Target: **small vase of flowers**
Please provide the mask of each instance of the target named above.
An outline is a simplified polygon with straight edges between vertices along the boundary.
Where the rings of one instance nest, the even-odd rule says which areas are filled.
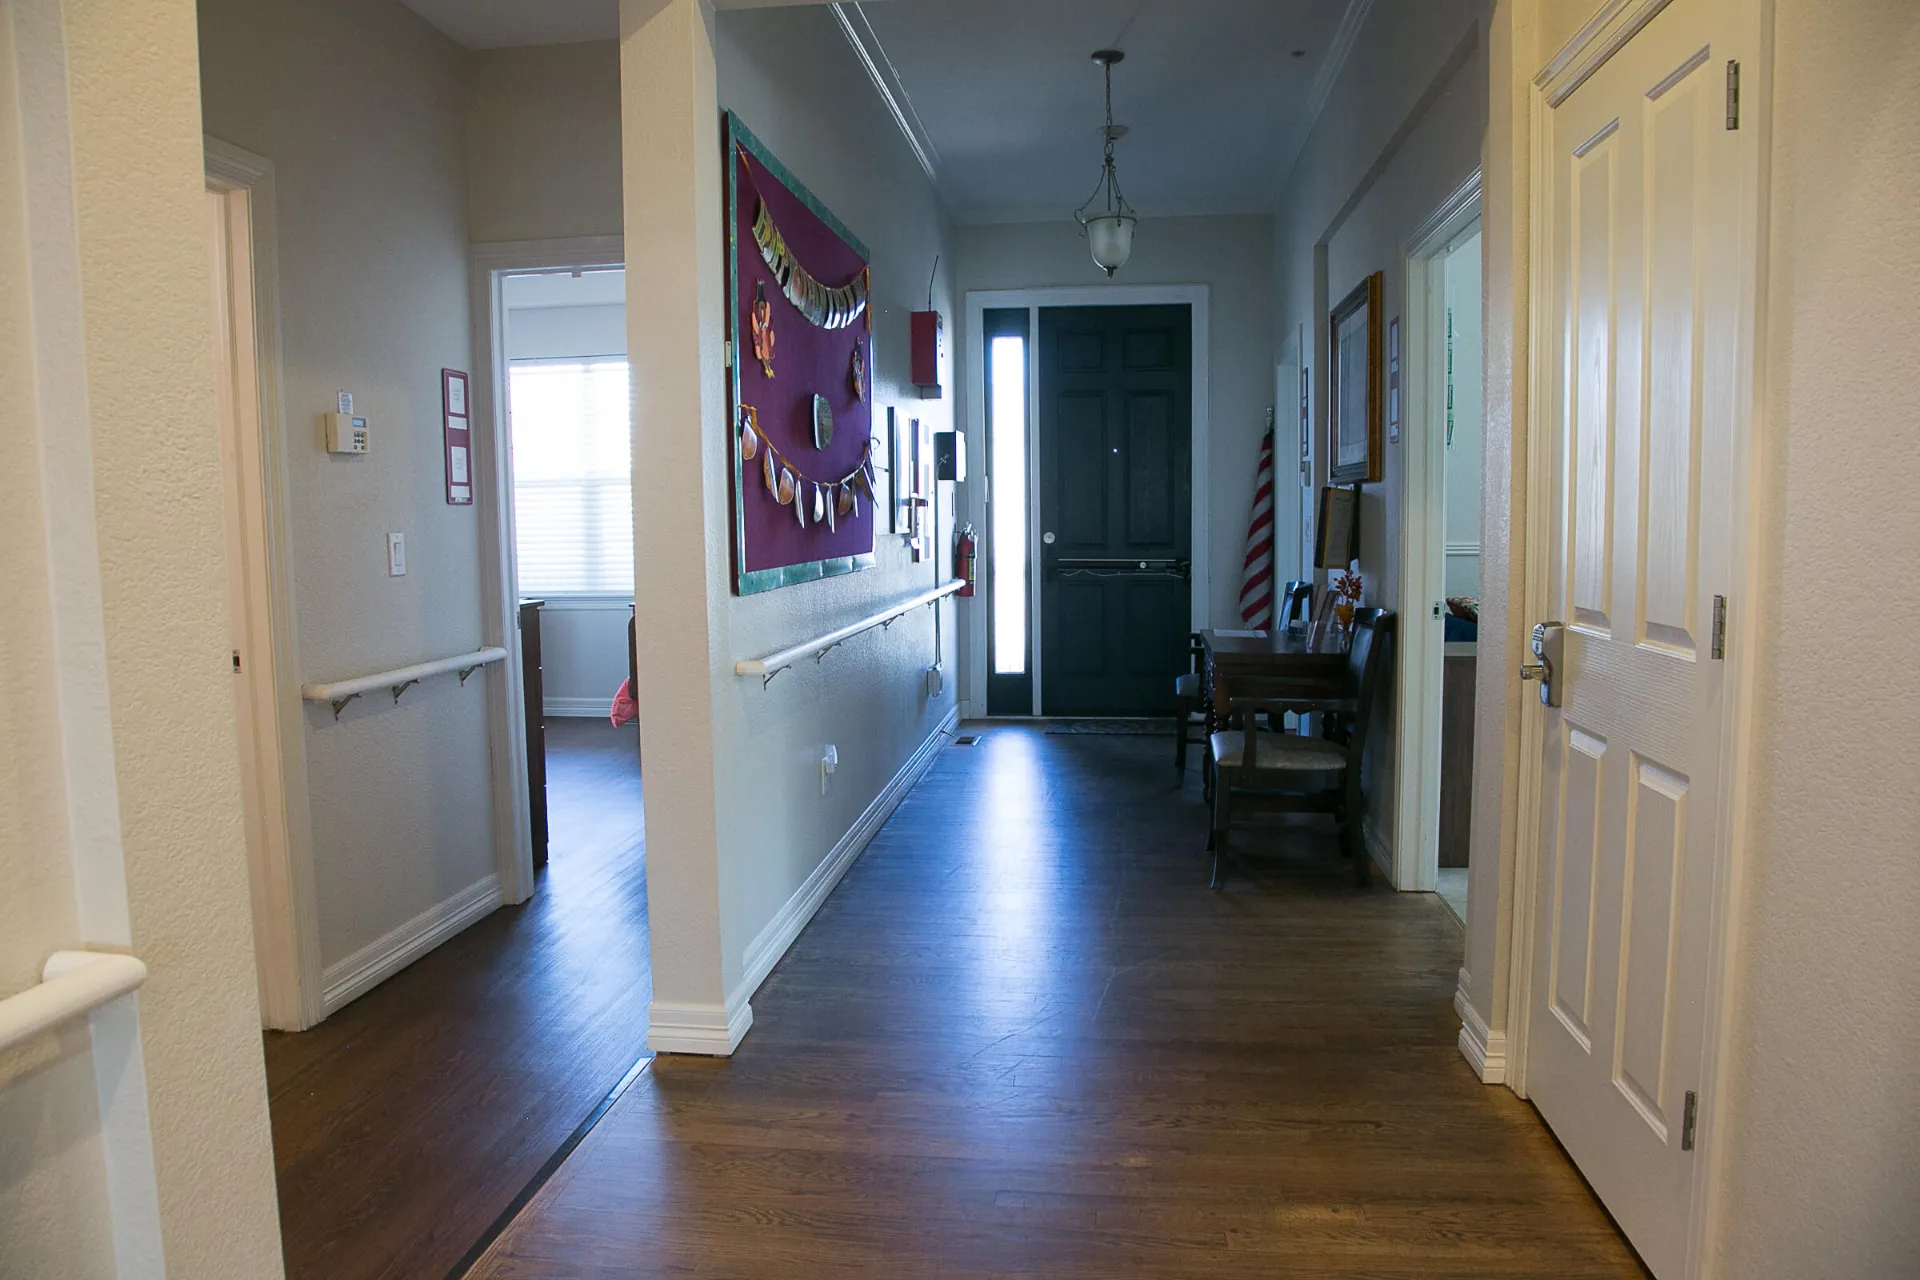
[[[1343,571],[1332,584],[1335,597],[1333,609],[1340,646],[1343,650],[1350,644],[1355,610],[1360,607],[1364,589],[1362,576],[1349,571]]]

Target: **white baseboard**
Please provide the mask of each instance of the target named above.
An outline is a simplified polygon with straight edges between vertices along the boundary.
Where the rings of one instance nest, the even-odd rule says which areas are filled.
[[[905,796],[913,789],[934,762],[959,720],[957,708],[948,714],[913,754],[763,930],[751,941],[743,956],[744,972],[735,996],[743,1002],[754,993]]]
[[[730,1056],[752,1024],[752,1008],[745,998],[730,998],[726,1005],[652,1002],[649,1007],[648,1047],[656,1052]]]
[[[1462,1024],[1458,1039],[1459,1049],[1483,1083],[1491,1085],[1504,1084],[1507,1078],[1507,1038],[1505,1032],[1491,1032],[1467,996],[1465,973],[1463,969],[1460,986],[1456,990],[1454,1006]]]
[[[411,919],[385,935],[323,970],[322,1016],[328,1016],[502,905],[499,875],[493,873]]]
[[[545,716],[564,718],[609,718],[612,700],[610,695],[606,697],[543,697],[542,708]]]

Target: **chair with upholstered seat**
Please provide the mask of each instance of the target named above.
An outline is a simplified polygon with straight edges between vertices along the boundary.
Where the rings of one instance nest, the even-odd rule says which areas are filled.
[[[1360,609],[1354,615],[1353,638],[1341,687],[1335,696],[1302,696],[1298,680],[1245,675],[1233,675],[1225,691],[1226,705],[1218,708],[1226,727],[1210,736],[1209,751],[1215,777],[1209,849],[1214,853],[1213,888],[1221,887],[1235,792],[1260,794],[1270,807],[1287,811],[1331,813],[1338,825],[1343,853],[1354,859],[1356,882],[1366,886],[1371,871],[1360,828],[1365,807],[1361,786],[1361,764],[1375,700],[1387,668],[1385,654],[1394,631],[1395,614],[1381,609]],[[1259,714],[1278,725],[1287,713],[1322,715],[1326,726],[1324,738],[1259,730]]]
[[[1190,634],[1188,655],[1189,671],[1176,676],[1174,733],[1175,741],[1175,771],[1184,780],[1186,768],[1187,746],[1192,745],[1205,745],[1207,692],[1203,687],[1204,679],[1202,670],[1205,648],[1198,632]],[[1194,738],[1189,736],[1194,728],[1201,729],[1202,737]]]

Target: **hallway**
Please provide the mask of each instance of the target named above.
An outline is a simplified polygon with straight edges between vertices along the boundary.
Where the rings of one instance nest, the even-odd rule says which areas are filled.
[[[646,1009],[650,993],[644,850],[634,729],[615,730],[603,720],[554,719],[547,725],[552,858],[534,897],[521,907],[497,910],[308,1032],[266,1034],[266,1061],[287,1275],[292,1280],[363,1280],[444,1276],[645,1051]]]
[[[1163,738],[1045,733],[995,724],[976,747],[948,747],[754,998],[755,1029],[731,1060],[660,1056],[471,1273],[487,1277],[655,1275],[803,1276],[1642,1276],[1640,1267],[1527,1103],[1476,1082],[1455,1046],[1454,988],[1463,934],[1437,896],[1355,892],[1330,840],[1315,836],[1264,870],[1237,869],[1223,894],[1209,893],[1198,785],[1170,789]]]

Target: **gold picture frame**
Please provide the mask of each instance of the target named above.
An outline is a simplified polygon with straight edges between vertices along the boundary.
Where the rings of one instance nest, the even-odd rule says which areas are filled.
[[[1328,458],[1330,484],[1378,483],[1383,477],[1382,323],[1384,274],[1378,271],[1359,284],[1334,307],[1329,315]]]

